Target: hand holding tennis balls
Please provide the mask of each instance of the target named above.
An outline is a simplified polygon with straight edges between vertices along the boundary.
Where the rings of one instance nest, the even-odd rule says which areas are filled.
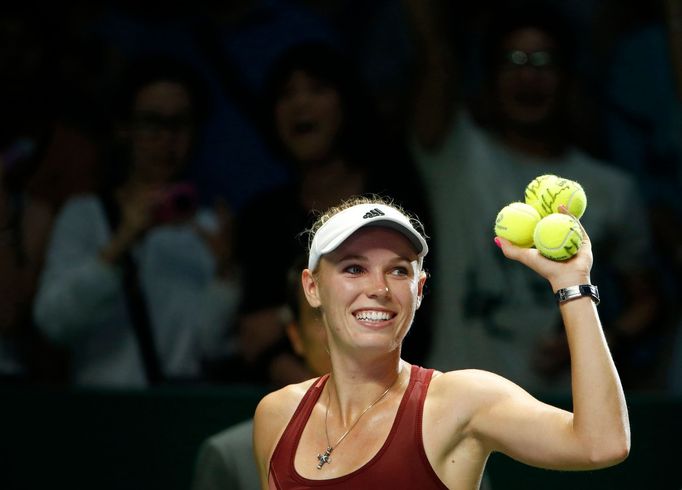
[[[588,235],[577,220],[566,213],[566,209],[561,209],[562,213],[557,213],[550,215],[549,223],[556,220],[555,216],[565,216],[573,221],[569,222],[569,228],[576,226],[581,231],[582,237],[579,249],[569,248],[570,252],[576,252],[567,260],[559,260],[548,258],[540,251],[542,245],[536,249],[515,246],[504,238],[496,237],[495,242],[505,257],[521,263],[537,273],[542,277],[548,280],[554,291],[561,288],[577,284],[590,283],[590,273],[593,261],[590,240]],[[557,231],[551,227],[546,228],[551,231]],[[556,252],[557,257],[564,254]],[[551,232],[549,238],[555,238]],[[553,255],[552,250],[548,254]],[[567,243],[571,241],[569,237]]]
[[[537,176],[525,187],[525,203],[515,202],[506,206],[498,213],[495,224],[495,234],[510,241],[514,245],[525,248],[535,247],[543,256],[556,261],[568,260],[579,250],[583,240],[582,228],[578,220],[584,214],[587,204],[586,195],[580,183],[551,174]],[[570,214],[560,213],[564,210]]]

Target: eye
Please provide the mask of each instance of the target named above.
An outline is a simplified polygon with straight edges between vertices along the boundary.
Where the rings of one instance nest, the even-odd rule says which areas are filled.
[[[407,267],[399,266],[391,270],[391,274],[397,276],[409,276],[409,271]]]
[[[344,272],[348,273],[352,275],[358,275],[362,273],[363,269],[360,265],[356,264],[352,264],[344,268]]]

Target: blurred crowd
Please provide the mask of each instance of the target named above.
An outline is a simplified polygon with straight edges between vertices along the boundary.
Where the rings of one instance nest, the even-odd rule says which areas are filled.
[[[242,0],[230,2],[165,2],[162,10],[136,2],[77,2],[71,5],[11,4],[0,9],[0,384],[140,388],[159,385],[201,386],[240,383],[279,387],[316,374],[286,330],[301,311],[292,311],[291,271],[307,248],[302,232],[314,222],[315,213],[354,195],[386,195],[421,218],[433,248],[425,299],[403,347],[406,361],[438,369],[481,368],[496,372],[535,392],[567,391],[570,378],[567,348],[550,288],[526,271],[504,263],[492,240],[495,214],[507,203],[522,200],[524,186],[537,175],[552,173],[582,182],[589,200],[584,218],[596,257],[593,279],[602,292],[600,315],[626,389],[682,394],[682,214],[675,198],[682,194],[682,0],[630,0],[536,1],[354,0]]]

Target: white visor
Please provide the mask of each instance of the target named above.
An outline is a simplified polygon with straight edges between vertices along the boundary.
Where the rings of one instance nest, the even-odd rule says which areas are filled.
[[[337,248],[348,238],[359,229],[366,226],[379,226],[393,229],[403,234],[410,242],[417,253],[420,268],[422,267],[423,259],[429,250],[425,239],[413,226],[408,218],[395,208],[386,205],[368,203],[370,204],[359,204],[343,210],[330,218],[318,229],[312,241],[309,254],[308,268],[313,271],[317,266],[321,257],[331,252]]]

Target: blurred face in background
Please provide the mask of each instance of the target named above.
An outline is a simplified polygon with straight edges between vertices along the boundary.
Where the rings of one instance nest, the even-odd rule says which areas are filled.
[[[305,363],[312,375],[317,376],[327,373],[331,371],[331,363],[327,348],[327,338],[326,333],[319,310],[312,308],[308,302],[301,287],[298,292],[299,317],[298,321],[292,321],[287,327],[287,332],[294,351],[304,359]]]
[[[135,99],[130,130],[134,175],[145,182],[154,183],[168,182],[182,170],[188,158],[194,132],[193,109],[190,95],[187,90],[181,83],[169,81],[158,81],[145,86],[138,91]]]
[[[341,98],[335,87],[328,83],[313,77],[302,70],[294,70],[285,84],[275,104],[275,119],[277,135],[288,152],[300,163],[315,163],[327,160],[335,156],[335,146],[343,120],[343,112]]]
[[[500,54],[501,58],[498,69],[496,89],[500,113],[505,123],[522,127],[536,127],[549,121],[555,114],[558,106],[561,86],[561,73],[557,56],[556,45],[552,38],[541,30],[529,27],[512,31],[503,41]]]

